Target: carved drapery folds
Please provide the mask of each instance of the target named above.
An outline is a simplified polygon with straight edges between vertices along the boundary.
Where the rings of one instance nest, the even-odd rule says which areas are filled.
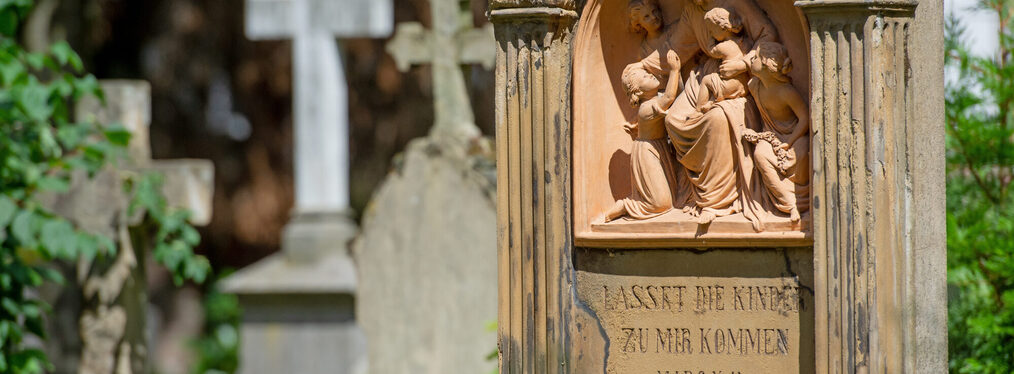
[[[499,323],[498,344],[501,356],[500,373],[545,373],[566,372],[566,317],[570,302],[570,254],[572,250],[570,216],[570,94],[571,28],[576,17],[573,1],[548,1],[492,1],[490,14],[498,43],[496,76],[497,84],[496,99],[497,105],[496,132],[498,168],[498,215]]]
[[[687,1],[629,0],[623,1],[589,0],[581,17],[574,48],[574,220],[577,245],[593,247],[634,247],[807,246],[811,244],[809,70],[806,21],[790,1],[721,0]]]
[[[914,223],[912,187],[914,164],[913,101],[911,85],[909,42],[915,4],[908,2],[801,1],[796,3],[808,16],[810,27],[811,60],[814,67],[811,77],[814,132],[813,145],[813,192],[815,279],[821,289],[816,290],[816,338],[818,373],[891,373],[914,372],[914,312],[902,309],[904,305],[914,305],[914,260],[912,230]]]

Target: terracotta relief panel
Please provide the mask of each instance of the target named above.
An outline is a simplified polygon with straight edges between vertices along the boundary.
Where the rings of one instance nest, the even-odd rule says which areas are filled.
[[[592,246],[678,246],[807,245],[810,241],[810,144],[808,31],[802,13],[788,0],[590,0],[580,20],[574,55],[574,221],[578,244]]]

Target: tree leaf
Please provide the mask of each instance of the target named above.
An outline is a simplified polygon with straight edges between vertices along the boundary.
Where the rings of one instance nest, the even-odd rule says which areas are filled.
[[[77,234],[70,223],[63,219],[48,219],[42,224],[40,236],[42,244],[49,252],[51,256],[67,260],[71,260],[75,259],[77,243]]]
[[[32,247],[36,245],[36,240],[34,227],[34,214],[28,210],[21,210],[15,217],[11,225],[11,230],[13,237],[26,247]]]
[[[13,219],[18,210],[18,206],[9,197],[0,195],[0,230],[4,230],[10,223]]]
[[[111,256],[116,254],[118,249],[116,244],[114,240],[104,235],[95,235],[94,237],[98,244],[98,249],[100,253]]]
[[[4,296],[0,301],[0,306],[3,310],[12,315],[16,316],[21,314],[21,309],[20,305],[13,300]]]
[[[60,65],[69,65],[76,71],[80,71],[84,68],[81,59],[66,41],[60,41],[50,45],[50,53]]]
[[[79,253],[81,257],[88,261],[92,261],[96,256],[99,250],[99,243],[95,236],[86,233],[78,232],[76,241]]]
[[[48,103],[48,93],[44,87],[40,85],[27,85],[18,92],[19,96],[17,103],[20,109],[28,116],[30,120],[42,122],[47,120],[52,113],[52,109]]]
[[[127,128],[120,124],[113,124],[106,127],[103,132],[107,140],[109,140],[112,144],[123,147],[128,145],[132,136],[131,132]]]
[[[14,37],[18,27],[19,21],[19,17],[15,9],[7,7],[8,8],[0,8],[0,34],[9,37]]]
[[[55,269],[44,267],[37,267],[34,269],[44,280],[58,284],[64,284],[65,280],[61,272]]]
[[[68,191],[70,187],[69,177],[65,176],[43,176],[36,182],[39,189],[60,193],[64,193]]]

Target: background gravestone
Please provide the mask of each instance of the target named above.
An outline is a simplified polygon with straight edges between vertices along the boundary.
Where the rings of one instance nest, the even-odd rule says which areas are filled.
[[[352,247],[360,278],[357,299],[357,318],[367,336],[369,348],[369,372],[379,374],[416,373],[488,373],[495,365],[485,357],[495,348],[495,335],[485,327],[496,317],[495,220],[493,165],[488,142],[474,125],[461,65],[472,63],[492,64],[492,29],[473,29],[470,22],[459,22],[466,14],[455,0],[430,0],[433,30],[427,32],[417,23],[401,24],[387,49],[403,69],[413,64],[432,64],[436,113],[435,123],[428,137],[412,141],[377,192],[364,214],[362,233]]]
[[[295,178],[295,208],[283,235],[282,251],[242,270],[225,281],[225,291],[238,294],[243,311],[240,373],[246,374],[291,372],[300,373],[359,373],[365,364],[363,335],[355,324],[353,308],[356,283],[354,267],[348,253],[348,244],[357,231],[349,208],[348,95],[338,37],[383,37],[389,33],[393,21],[391,1],[363,0],[324,1],[312,0],[247,0],[246,5],[246,35],[254,40],[293,38],[293,83]]]

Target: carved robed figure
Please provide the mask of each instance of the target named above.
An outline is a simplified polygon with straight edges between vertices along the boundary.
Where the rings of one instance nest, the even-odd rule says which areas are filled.
[[[805,46],[795,29],[787,30],[794,40],[784,45],[780,33],[766,11],[753,0],[688,0],[674,13],[675,2],[660,3],[656,0],[630,0],[623,15],[614,15],[626,24],[629,37],[622,42],[636,41],[637,51],[625,52],[621,46],[610,51],[611,66],[623,66],[622,73],[607,80],[578,78],[585,89],[604,91],[589,102],[617,91],[623,99],[616,102],[624,116],[623,134],[612,129],[610,142],[590,136],[590,144],[578,145],[597,153],[620,152],[629,157],[629,162],[596,163],[594,159],[577,167],[608,176],[578,191],[596,200],[601,190],[609,190],[614,202],[606,207],[590,203],[586,218],[591,227],[591,236],[602,233],[652,233],[664,235],[724,236],[778,235],[805,238],[809,231],[804,215],[809,210],[809,117],[804,84],[793,85],[791,55],[806,56]],[[576,116],[595,122],[596,116],[578,112]],[[581,125],[590,132],[598,129],[594,123]]]

